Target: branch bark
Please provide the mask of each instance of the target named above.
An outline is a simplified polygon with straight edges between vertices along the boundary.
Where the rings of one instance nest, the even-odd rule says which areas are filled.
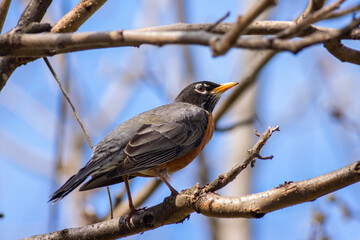
[[[34,22],[38,22],[42,19],[51,3],[52,3],[52,0],[31,0],[22,14],[15,29],[25,29],[29,25]],[[21,58],[7,57],[0,57],[0,92],[4,86],[11,75],[15,70],[19,66],[34,59],[30,58],[26,59]]]
[[[360,161],[358,161],[335,171],[308,180],[297,182],[287,182],[271,190],[241,197],[224,197],[214,193],[204,193],[203,189],[196,185],[188,190],[183,191],[175,197],[166,198],[162,203],[134,215],[131,222],[131,227],[126,224],[124,216],[119,218],[81,227],[66,229],[56,232],[41,235],[37,235],[26,239],[40,239],[44,240],[51,239],[114,239],[139,233],[160,227],[165,225],[177,223],[186,219],[188,215],[195,211],[206,216],[231,218],[235,217],[250,218],[261,218],[266,214],[277,210],[306,202],[313,201],[322,196],[357,182],[360,181]]]
[[[325,5],[326,1],[327,0],[309,0],[309,2],[306,8],[302,14],[296,19],[296,22],[298,22],[302,20],[309,15],[314,12],[319,10]]]
[[[341,61],[343,62],[347,62],[355,64],[360,65],[360,51],[344,46],[339,39],[335,39],[324,42],[324,46],[328,51],[330,53]]]
[[[296,182],[286,182],[277,187],[265,192],[257,193],[242,197],[223,197],[214,193],[209,194],[197,200],[194,208],[200,213],[207,216],[218,217],[234,217],[257,218],[263,217],[265,214],[287,207],[307,202],[313,201],[320,197],[360,181],[360,160],[334,171],[308,180]]]
[[[125,215],[119,218],[81,227],[66,229],[51,233],[30,237],[26,239],[114,239],[139,233],[160,227],[165,225],[172,224],[184,221],[191,213],[196,212],[206,216],[219,217],[226,217],[259,218],[270,212],[305,202],[314,200],[322,196],[354,183],[360,181],[360,160],[345,167],[323,175],[308,180],[297,182],[286,182],[278,187],[265,192],[253,194],[241,197],[224,197],[217,194],[212,191],[226,185],[229,181],[217,179],[208,185],[200,188],[197,184],[191,188],[183,191],[176,196],[167,197],[162,203],[148,209],[136,213],[131,219],[129,225],[125,219]],[[258,141],[249,153],[247,158],[243,162],[244,166],[250,163],[248,157],[260,156],[259,152],[272,133],[276,128],[268,128],[266,132],[260,137]],[[235,166],[227,175],[237,170],[239,166]],[[227,178],[219,177],[223,179]]]
[[[193,44],[207,46],[211,45],[214,37],[218,38],[218,34],[201,31],[134,31],[128,31],[94,32],[53,34],[54,33],[30,34],[8,34],[0,37],[0,55],[4,56],[35,57],[51,56],[57,54],[92,49],[125,46],[134,46],[138,47],[143,44],[150,44],[158,46],[162,46],[168,44]],[[342,29],[334,29],[323,32],[317,31],[302,40],[292,41],[277,38],[271,39],[238,39],[235,45],[236,48],[261,49],[267,49],[288,51],[296,53],[304,48],[333,39],[342,37],[355,29],[360,22],[360,18],[353,20],[350,24]]]
[[[274,21],[266,20],[264,21],[258,21],[254,22],[249,25],[247,30],[243,35],[271,35],[276,34],[288,28],[295,26],[297,24],[293,21]],[[134,30],[137,31],[206,31],[210,27],[214,25],[213,23],[187,24],[189,23],[178,23],[174,24],[159,26],[152,27]],[[321,27],[313,25],[310,25],[298,33],[298,36],[301,37],[307,36],[315,32],[330,32],[338,29]],[[223,34],[227,32],[233,25],[233,23],[220,23],[213,27],[210,32],[214,33]],[[359,29],[355,29],[349,33],[343,36],[344,39],[360,40],[360,33]]]
[[[340,10],[336,12],[329,13],[326,17],[326,19],[329,19],[341,17],[348,14],[355,12],[360,10],[360,4],[354,6],[343,10]]]
[[[304,17],[303,19],[301,18],[297,20],[297,24],[283,31],[275,36],[274,37],[274,38],[285,39],[293,36],[297,36],[299,32],[300,32],[308,26],[325,18],[329,14],[340,6],[345,0],[338,0],[330,5],[321,9],[317,11],[313,11],[318,8],[310,7],[309,14]],[[321,4],[318,5],[321,6]]]
[[[229,51],[229,49],[233,47],[236,43],[239,36],[245,32],[247,27],[263,12],[268,8],[276,4],[276,0],[263,0],[258,4],[257,4],[252,8],[243,16],[239,16],[233,27],[221,38],[213,38],[210,43],[211,48],[212,50],[213,56],[218,56],[223,55]]]
[[[222,188],[234,180],[250,163],[254,164],[255,163],[255,159],[258,158],[263,159],[260,155],[260,151],[267,141],[271,136],[274,131],[279,131],[279,126],[276,127],[272,129],[268,128],[264,134],[262,134],[257,142],[254,146],[254,147],[249,150],[248,149],[248,154],[244,160],[240,163],[234,166],[228,173],[219,175],[215,180],[206,186],[206,190],[204,191],[210,192],[214,192]],[[268,159],[272,158],[272,156],[267,158]]]
[[[64,16],[55,24],[51,30],[51,32],[58,33],[70,32],[74,32],[78,30],[78,28],[96,12],[107,0],[82,0],[68,13]]]
[[[11,0],[2,0],[0,3],[0,34],[1,32],[6,18],[11,2]]]
[[[61,19],[59,21],[53,28],[51,31],[54,32],[58,31],[61,32],[76,30],[93,14],[107,1],[105,0],[82,0],[78,5]],[[32,0],[22,14],[18,23],[17,27],[14,29],[19,29],[26,28],[30,24],[34,22],[40,22],[44,15],[47,9],[51,5],[52,0]],[[0,57],[0,92],[16,68],[31,61],[36,60],[36,56],[27,56],[26,58],[10,57]]]

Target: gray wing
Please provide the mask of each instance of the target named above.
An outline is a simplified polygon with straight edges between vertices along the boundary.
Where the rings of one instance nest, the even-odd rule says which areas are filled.
[[[100,142],[96,146],[91,157],[90,161],[86,164],[85,168],[97,168],[97,172],[96,170],[95,173],[99,173],[108,171],[117,166],[125,157],[123,150],[128,142],[134,135],[141,125],[142,126],[143,122],[136,119],[131,120],[120,125],[112,131]]]
[[[120,166],[106,175],[109,179],[117,176],[129,174],[144,170],[153,168],[177,158],[184,156],[199,145],[208,123],[208,116],[204,110],[196,109],[183,109],[181,108],[176,111],[172,111],[175,109],[170,109],[169,114],[163,113],[163,116],[166,116],[167,121],[161,120],[157,120],[150,124],[145,124],[139,129],[126,146],[124,150],[126,157]]]
[[[184,103],[175,103],[163,106],[138,115],[120,125],[111,132],[94,148],[94,152],[91,159],[84,168],[88,169],[92,169],[92,178],[80,188],[80,191],[101,187],[118,183],[123,181],[122,176],[128,174],[151,168],[186,154],[199,144],[208,122],[208,116],[204,110],[192,105]]]

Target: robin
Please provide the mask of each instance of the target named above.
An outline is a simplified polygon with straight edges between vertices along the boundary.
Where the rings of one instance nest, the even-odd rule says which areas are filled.
[[[88,190],[124,182],[127,191],[130,210],[129,219],[137,210],[133,205],[128,180],[135,177],[158,177],[169,187],[172,196],[179,193],[167,182],[167,175],[186,167],[202,150],[212,137],[214,129],[214,123],[212,115],[212,111],[223,93],[237,84],[235,81],[219,85],[213,82],[203,81],[191,84],[184,89],[171,104],[161,106],[140,114],[121,124],[113,130],[93,149],[93,153],[88,163],[75,174],[62,186],[50,196],[49,202],[56,203],[85,181],[89,176],[93,177],[80,187],[80,191]]]

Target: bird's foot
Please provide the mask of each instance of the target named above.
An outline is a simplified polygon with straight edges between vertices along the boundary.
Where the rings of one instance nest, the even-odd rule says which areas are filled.
[[[125,221],[127,225],[128,226],[130,227],[131,226],[130,223],[131,217],[135,214],[140,211],[143,211],[147,209],[148,208],[144,207],[142,208],[137,208],[139,209],[133,208],[132,208],[127,216],[126,215]]]

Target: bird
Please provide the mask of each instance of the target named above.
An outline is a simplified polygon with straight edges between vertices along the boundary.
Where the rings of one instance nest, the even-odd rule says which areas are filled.
[[[57,190],[50,197],[49,203],[55,204],[84,182],[87,178],[92,177],[80,187],[79,191],[85,191],[124,182],[128,197],[130,211],[126,218],[129,218],[139,210],[134,207],[131,196],[129,184],[129,179],[137,177],[159,177],[171,191],[171,196],[179,194],[168,182],[169,175],[185,167],[195,159],[212,137],[215,128],[212,113],[221,96],[224,92],[238,84],[237,82],[230,82],[222,84],[206,81],[192,83],[182,90],[172,103],[152,109],[137,115],[119,125],[94,147],[90,160],[76,174],[71,177]]]

